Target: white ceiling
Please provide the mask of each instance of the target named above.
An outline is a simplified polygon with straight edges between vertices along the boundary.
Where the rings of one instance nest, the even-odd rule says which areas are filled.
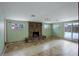
[[[12,3],[14,2],[10,3],[12,2],[3,2],[5,3],[1,2],[0,3],[0,16],[2,14],[5,18],[15,20],[31,21],[35,21],[46,22],[52,23],[50,22],[58,22],[56,21],[60,22],[63,21],[78,20],[78,3],[76,2],[20,2],[14,3],[16,2]],[[35,17],[32,17],[32,15],[35,15]]]

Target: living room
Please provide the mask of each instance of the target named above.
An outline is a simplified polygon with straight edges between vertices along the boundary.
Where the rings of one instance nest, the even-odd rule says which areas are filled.
[[[0,55],[7,56],[78,56],[78,39],[79,41],[78,35],[79,29],[78,25],[79,27],[78,20],[78,3],[76,2],[9,2],[11,3],[7,2],[6,3],[0,2]]]

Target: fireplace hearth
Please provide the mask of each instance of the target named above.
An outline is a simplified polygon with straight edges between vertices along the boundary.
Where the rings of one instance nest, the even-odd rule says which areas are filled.
[[[33,32],[33,37],[35,38],[39,37],[39,32]]]

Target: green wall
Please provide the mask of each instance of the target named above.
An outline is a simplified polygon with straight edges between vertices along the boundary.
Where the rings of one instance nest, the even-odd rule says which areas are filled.
[[[42,26],[42,35],[44,35],[48,37],[52,35],[52,25],[51,24],[43,23]]]
[[[27,32],[29,32],[28,28],[29,30],[28,26],[28,22],[20,21],[9,20],[5,21],[7,22],[6,25],[7,38],[7,42],[13,42],[17,41],[24,40],[25,37],[28,37],[29,33]],[[42,26],[43,24],[42,29],[42,35],[44,35],[48,37],[52,35],[52,25],[50,24],[43,23]],[[14,24],[12,23],[20,24],[24,24],[24,28],[23,29],[13,30],[11,28],[11,24]]]
[[[64,37],[64,23],[55,23],[51,24],[43,23],[42,30],[42,34],[48,37],[50,36],[54,36],[62,38]],[[44,27],[47,26],[47,28]]]
[[[27,32],[29,32],[28,28],[29,30],[28,26],[28,22],[24,21],[17,21],[11,20],[7,20],[6,31],[7,29],[7,42],[12,42],[17,41],[24,40],[25,37],[28,37],[29,33]],[[42,35],[44,35],[48,37],[53,35],[54,36],[60,37],[63,38],[64,36],[64,23],[54,23],[52,24],[42,23]],[[12,22],[13,23],[20,24],[24,24],[24,28],[16,30],[12,30],[11,27]]]
[[[4,49],[4,21],[1,17],[0,19],[0,55],[1,55]]]
[[[52,35],[58,37],[63,38],[64,36],[64,23],[53,23],[52,26]]]
[[[28,37],[28,22],[24,21],[19,21],[11,20],[7,20],[6,23],[7,36],[7,42],[13,42],[23,40],[26,38],[24,37]],[[23,24],[24,27],[23,28],[19,28],[14,30],[10,27],[12,27],[12,24]]]

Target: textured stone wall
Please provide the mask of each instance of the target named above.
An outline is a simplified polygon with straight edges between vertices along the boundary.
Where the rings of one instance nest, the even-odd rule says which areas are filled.
[[[38,22],[29,22],[29,37],[32,37],[33,36],[33,32],[39,32],[39,36],[42,36],[42,23]]]

